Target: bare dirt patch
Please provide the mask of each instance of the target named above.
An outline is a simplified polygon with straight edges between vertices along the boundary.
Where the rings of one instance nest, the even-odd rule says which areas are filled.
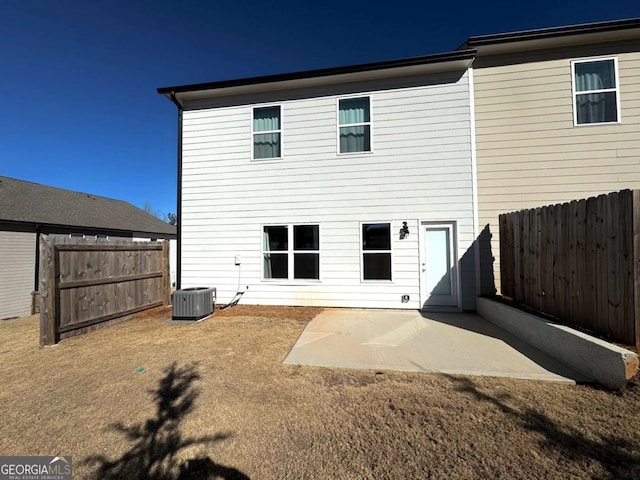
[[[38,317],[0,322],[0,404],[5,415],[0,425],[0,452],[4,455],[73,455],[76,478],[203,478],[304,479],[495,478],[523,479],[584,478],[640,478],[640,387],[636,384],[617,394],[591,387],[506,379],[330,369],[282,365],[283,360],[315,310],[275,309],[268,307],[237,307],[221,312],[199,324],[169,323],[170,309],[159,309],[107,328],[62,341],[55,347],[38,349]]]
[[[271,306],[251,305],[238,305],[238,306],[222,310],[216,308],[215,315],[219,317],[236,317],[241,316],[258,317],[276,319],[298,320],[306,323],[322,311],[322,308],[312,307]]]

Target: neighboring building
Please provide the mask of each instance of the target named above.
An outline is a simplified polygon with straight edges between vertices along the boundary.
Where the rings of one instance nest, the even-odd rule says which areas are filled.
[[[179,209],[179,287],[216,286],[219,301],[232,298],[238,289],[250,288],[241,301],[250,304],[334,306],[338,307],[474,309],[476,293],[474,249],[474,217],[470,87],[467,69],[474,57],[473,51],[459,51],[404,60],[213,83],[162,88],[157,90],[180,107]]]
[[[31,314],[32,292],[38,288],[38,273],[39,241],[41,235],[73,236],[90,238],[117,239],[124,238],[138,240],[163,239],[176,239],[176,228],[128,203],[123,201],[62,189],[0,176],[0,265],[2,269],[0,276],[0,319],[23,316]]]
[[[499,289],[499,246],[498,217],[500,213],[574,200],[627,188],[640,188],[640,19],[634,19],[475,37],[471,37],[462,48],[477,48],[477,57],[473,65],[478,186],[479,227],[481,234],[482,293],[490,294]],[[495,258],[494,269],[490,268],[492,254]]]

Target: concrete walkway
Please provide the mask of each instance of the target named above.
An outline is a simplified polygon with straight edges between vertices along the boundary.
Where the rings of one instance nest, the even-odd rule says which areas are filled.
[[[566,382],[584,381],[585,379],[567,367],[475,314],[447,313],[422,314],[418,311],[354,309],[326,309],[308,324],[283,363],[288,364],[367,369],[478,375]]]

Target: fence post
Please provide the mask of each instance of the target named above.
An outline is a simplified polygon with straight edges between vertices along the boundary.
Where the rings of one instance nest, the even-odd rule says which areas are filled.
[[[169,253],[170,245],[169,240],[162,242],[162,293],[163,305],[166,306],[170,304],[171,291],[170,272],[170,251]]]
[[[39,288],[40,294],[40,346],[51,345],[55,343],[56,308],[55,295],[56,295],[55,274],[55,260],[54,243],[52,238],[42,235],[40,243],[40,284]]]

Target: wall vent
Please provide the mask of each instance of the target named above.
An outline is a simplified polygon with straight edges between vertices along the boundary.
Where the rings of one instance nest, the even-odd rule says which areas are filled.
[[[190,288],[177,290],[172,294],[173,312],[172,320],[193,321],[198,321],[212,314],[215,306],[216,294],[216,288],[198,287]]]

